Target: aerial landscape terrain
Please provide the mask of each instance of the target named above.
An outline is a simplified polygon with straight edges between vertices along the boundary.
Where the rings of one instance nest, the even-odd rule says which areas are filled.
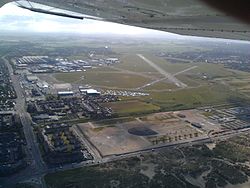
[[[92,188],[96,187],[113,188],[158,188],[162,187],[173,188],[214,188],[218,187],[233,188],[246,188],[250,186],[250,42],[242,41],[192,37],[174,38],[134,36],[64,34],[22,33],[14,33],[0,32],[0,188],[83,188]]]

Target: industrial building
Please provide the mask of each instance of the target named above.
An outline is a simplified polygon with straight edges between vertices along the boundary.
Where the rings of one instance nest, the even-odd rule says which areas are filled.
[[[31,82],[35,82],[39,80],[40,79],[36,76],[32,75],[26,75],[26,77],[27,81]]]
[[[99,96],[101,93],[98,91],[94,89],[80,89],[81,94],[87,95],[90,96]]]
[[[71,96],[75,95],[74,94],[74,92],[72,91],[59,91],[57,92],[58,96],[64,97]]]

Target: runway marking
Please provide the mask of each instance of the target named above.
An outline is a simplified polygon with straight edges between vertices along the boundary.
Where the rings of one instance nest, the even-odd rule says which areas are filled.
[[[163,79],[167,79],[171,82],[174,83],[177,87],[186,88],[187,86],[187,85],[179,80],[173,75],[167,72],[157,65],[145,57],[141,54],[137,54],[138,58],[139,57],[147,63],[161,74],[166,78],[162,78],[163,81]],[[152,82],[154,83],[154,82],[156,83],[157,81]],[[149,86],[148,83],[147,86]]]
[[[190,67],[182,71],[178,72],[172,75],[174,76],[178,75],[193,69],[197,68],[197,66],[193,66],[191,67]]]

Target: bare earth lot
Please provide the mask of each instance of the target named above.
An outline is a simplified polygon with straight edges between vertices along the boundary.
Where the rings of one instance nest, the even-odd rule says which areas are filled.
[[[86,138],[95,146],[102,156],[104,156],[116,154],[120,154],[137,151],[145,149],[152,148],[156,146],[178,142],[184,142],[188,140],[193,140],[201,138],[206,136],[206,132],[202,130],[199,130],[186,121],[184,121],[190,118],[190,121],[192,121],[193,114],[197,112],[189,110],[189,112],[185,112],[188,116],[184,119],[178,118],[177,113],[169,112],[157,113],[142,117],[133,119],[127,122],[111,124],[107,125],[103,124],[91,123],[86,123],[78,124],[77,127],[82,133],[82,136]],[[197,121],[202,122],[206,122],[205,117],[201,115]]]

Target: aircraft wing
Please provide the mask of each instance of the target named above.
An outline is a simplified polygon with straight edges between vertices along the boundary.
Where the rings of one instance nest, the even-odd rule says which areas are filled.
[[[102,18],[107,21],[129,25],[153,29],[170,32],[178,34],[208,37],[215,37],[233,39],[250,40],[250,22],[244,22],[228,14],[213,8],[201,0],[30,0],[33,2],[61,9],[92,16]],[[4,0],[3,3],[8,2],[11,0]],[[227,3],[232,1],[223,1]],[[209,1],[211,0],[204,0]]]

